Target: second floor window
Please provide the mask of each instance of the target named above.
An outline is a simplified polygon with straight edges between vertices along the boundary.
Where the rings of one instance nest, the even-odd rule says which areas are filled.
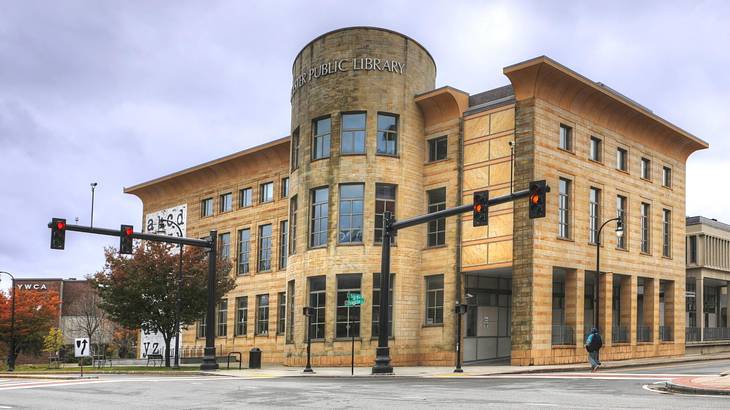
[[[624,231],[624,235],[616,235],[617,239],[617,248],[622,249],[626,249],[626,233],[628,229],[625,223],[626,221],[626,211],[627,197],[619,195],[617,197],[616,206],[617,212],[616,217],[620,218],[624,224],[623,227]]]
[[[344,154],[365,154],[366,126],[366,113],[350,113],[342,115],[341,136],[341,152]]]
[[[281,197],[284,198],[288,197],[289,193],[289,177],[284,177],[286,178],[282,178],[280,188],[281,186]]]
[[[266,182],[268,183],[261,184],[260,187],[260,197],[259,201],[260,203],[264,203],[273,201],[273,182]]]
[[[427,246],[431,247],[443,245],[445,244],[445,228],[446,218],[440,218],[436,220],[428,222],[427,233]],[[428,214],[446,209],[446,188],[439,188],[437,189],[427,191],[428,203]]]
[[[671,187],[672,182],[672,178],[671,173],[672,172],[671,168],[665,166],[664,168],[663,166],[662,179],[662,185],[665,187]]]
[[[252,188],[244,188],[239,191],[239,207],[250,207],[252,204]]]
[[[289,231],[288,221],[280,221],[280,231],[279,254],[279,270],[287,268],[288,256],[288,229]]]
[[[641,241],[640,246],[641,252],[645,253],[649,253],[650,249],[650,205],[647,203],[641,203],[640,214]]]
[[[259,227],[258,256],[258,271],[267,271],[271,270],[272,242],[272,224],[267,224]]]
[[[561,177],[559,181],[558,224],[559,229],[558,234],[559,238],[569,239],[570,237],[570,185],[571,185],[570,181]]]
[[[291,171],[298,169],[299,165],[300,140],[299,131],[298,126],[292,133],[291,144]]]
[[[290,203],[289,217],[290,225],[290,231],[289,238],[290,242],[289,249],[289,254],[292,255],[296,254],[297,240],[297,206],[298,208],[297,196],[296,195],[291,198]]]
[[[364,184],[349,184],[340,186],[339,223],[339,230],[338,239],[339,243],[362,243]]]
[[[643,179],[647,180],[651,180],[651,163],[650,159],[641,157],[641,161],[640,176]]]
[[[206,198],[201,201],[201,217],[205,217],[214,215],[213,214],[213,198]]]
[[[221,233],[218,238],[219,256],[223,259],[230,259],[230,233]]]
[[[591,136],[590,141],[589,158],[594,161],[600,162],[602,159],[602,143],[601,139]]]
[[[628,169],[627,158],[628,154],[626,149],[621,148],[617,148],[616,155],[616,169],[623,171],[627,171]]]
[[[380,184],[376,184],[375,201],[374,243],[382,243],[384,223],[384,214],[386,211],[390,212],[395,217],[396,205],[396,185],[388,184]],[[391,243],[394,243],[396,237],[392,236],[391,239]]]
[[[662,228],[662,239],[663,237],[662,246],[663,251],[662,253],[664,257],[671,257],[671,211],[667,209],[663,209]]]
[[[560,124],[559,144],[559,148],[569,151],[572,151],[572,147],[573,143],[572,141],[573,137],[572,132],[573,131],[572,127],[568,126],[564,124]]]
[[[591,187],[589,194],[589,239],[590,243],[594,244],[598,244],[600,238],[598,238],[598,232],[600,224],[600,189],[595,188]]]
[[[331,119],[328,117],[314,121],[312,147],[312,160],[327,158],[330,156],[330,147],[331,125]]]
[[[310,247],[317,247],[326,245],[327,241],[328,215],[328,188],[326,187],[312,190],[311,197],[311,215],[310,238]]]
[[[220,212],[226,212],[231,211],[233,207],[232,202],[232,193],[227,193],[220,195]]]
[[[439,161],[447,158],[447,146],[448,140],[446,136],[442,136],[444,137],[435,138],[428,141],[429,162]]]
[[[238,255],[237,274],[244,274],[250,271],[249,259],[250,260],[250,229],[243,229],[238,231]]]
[[[398,116],[387,114],[378,114],[377,121],[378,128],[377,133],[377,154],[392,155],[397,155],[398,125]]]

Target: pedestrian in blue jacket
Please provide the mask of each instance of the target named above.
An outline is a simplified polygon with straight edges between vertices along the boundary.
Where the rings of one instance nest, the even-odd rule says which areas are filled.
[[[602,339],[599,333],[597,328],[593,328],[587,338],[585,343],[585,347],[588,352],[588,359],[591,366],[591,371],[595,372],[601,364],[599,357],[599,352],[602,346]]]

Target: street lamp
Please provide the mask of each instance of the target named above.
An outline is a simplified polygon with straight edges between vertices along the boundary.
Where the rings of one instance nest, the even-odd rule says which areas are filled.
[[[91,204],[91,212],[90,223],[90,227],[93,227],[94,206],[94,197],[95,189],[98,184],[97,182],[94,182],[90,184],[91,188],[92,199]]]
[[[11,305],[11,321],[10,342],[10,346],[8,354],[7,363],[8,371],[10,372],[14,371],[15,367],[15,348],[16,350],[15,332],[15,279],[13,275],[6,271],[0,271],[0,273],[4,273],[11,277],[12,298]]]
[[[307,318],[307,362],[303,373],[311,373],[309,374],[315,373],[311,367],[311,318],[313,314],[313,308],[306,305],[303,309],[303,313]]]
[[[595,302],[594,311],[594,327],[599,330],[599,302],[600,280],[600,264],[601,232],[605,225],[612,221],[616,221],[616,231],[617,237],[621,238],[624,234],[623,217],[617,217],[605,221],[598,230],[596,237],[596,293],[594,298]]]
[[[173,368],[178,369],[180,368],[180,358],[179,351],[181,346],[180,339],[181,294],[182,280],[183,247],[183,243],[180,243],[179,262],[179,267],[177,281],[175,324],[175,355]],[[184,237],[180,225],[168,219],[161,219],[158,229],[164,228],[164,223],[169,223],[173,225],[178,229],[180,238]]]

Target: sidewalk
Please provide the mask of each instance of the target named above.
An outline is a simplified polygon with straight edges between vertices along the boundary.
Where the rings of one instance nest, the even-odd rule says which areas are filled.
[[[726,371],[720,375],[716,376],[688,377],[675,379],[665,383],[664,389],[668,391],[689,394],[716,395],[730,395],[730,371]]]

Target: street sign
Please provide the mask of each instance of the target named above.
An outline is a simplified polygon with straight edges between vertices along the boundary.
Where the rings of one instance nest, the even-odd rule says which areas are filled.
[[[74,346],[75,350],[75,357],[91,357],[90,350],[90,344],[88,338],[76,338]]]
[[[364,298],[361,294],[357,293],[349,293],[348,296],[347,300],[345,302],[345,306],[349,307],[358,306],[362,305],[364,302]]]

